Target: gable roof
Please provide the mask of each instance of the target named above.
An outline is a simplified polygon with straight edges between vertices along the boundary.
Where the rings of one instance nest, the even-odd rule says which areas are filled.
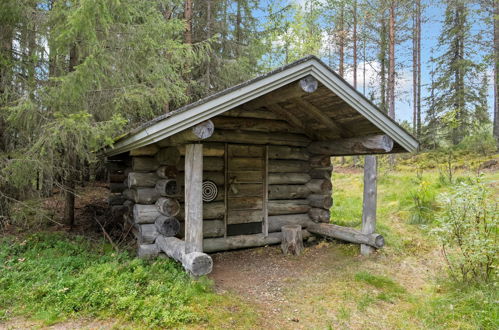
[[[335,94],[380,130],[390,137],[406,151],[411,152],[417,150],[419,143],[414,137],[384,113],[318,58],[314,56],[309,56],[258,77],[211,95],[166,114],[157,117],[137,127],[118,139],[112,148],[106,149],[105,154],[109,156],[117,155],[143,146],[157,142],[234,108],[257,98],[297,80],[310,75]]]

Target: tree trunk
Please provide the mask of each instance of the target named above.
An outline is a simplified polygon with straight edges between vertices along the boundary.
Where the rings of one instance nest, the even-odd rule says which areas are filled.
[[[357,86],[357,0],[354,0],[353,7],[353,37],[352,35],[353,41],[353,85],[356,90]]]
[[[389,9],[390,13],[389,30],[389,62],[388,85],[388,97],[389,109],[388,113],[391,118],[395,120],[395,41],[395,7],[396,3],[395,0],[392,0]]]
[[[499,89],[499,0],[494,0],[493,21],[494,19],[494,80],[493,78],[494,86],[494,105],[493,128],[493,133],[497,143],[499,149]]]
[[[184,42],[187,44],[192,44],[192,0],[185,0],[184,3],[184,17],[185,23],[184,38]]]
[[[339,63],[339,72],[338,72],[341,77],[344,77],[344,70],[345,38],[344,10],[344,6],[345,5],[341,4],[340,14],[339,31],[339,58],[340,56]]]
[[[302,230],[300,225],[287,225],[282,227],[282,235],[281,248],[282,252],[286,255],[300,255],[304,248],[303,243]]]

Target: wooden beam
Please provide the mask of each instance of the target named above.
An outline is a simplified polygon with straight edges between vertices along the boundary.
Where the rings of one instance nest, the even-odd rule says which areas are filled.
[[[190,144],[186,146],[185,169],[185,220],[186,224],[185,229],[185,253],[198,252],[203,252],[203,212],[202,189],[203,163],[203,144]]]
[[[317,121],[327,126],[331,130],[339,132],[339,135],[343,137],[351,136],[351,132],[349,132],[341,125],[332,120],[329,116],[319,109],[312,104],[300,98],[296,98],[289,100],[291,101],[311,115]]]
[[[186,271],[187,270],[192,276],[200,276],[209,274],[212,270],[213,264],[212,258],[208,254],[197,252],[187,253],[187,243],[175,237],[166,237],[159,235],[155,242],[157,249],[163,251],[167,256],[180,262]]]
[[[292,83],[282,87],[247,103],[248,106],[254,109],[257,109],[262,107],[287,101],[293,98],[298,98],[316,91],[318,87],[318,82],[313,76],[308,76],[301,79],[297,82]]]
[[[384,240],[383,236],[374,233],[366,234],[358,230],[352,228],[340,226],[332,224],[322,223],[321,224],[315,223],[310,223],[307,227],[307,229],[310,233],[322,236],[334,238],[340,240],[354,243],[361,244],[361,249],[365,246],[369,248],[374,249],[373,247],[380,248],[384,245]]]
[[[269,104],[265,106],[269,109],[269,110],[274,112],[280,116],[287,122],[292,126],[297,128],[301,130],[307,136],[312,139],[316,139],[317,138],[316,134],[309,129],[303,122],[303,121],[298,118],[290,112],[290,111],[283,108],[280,105],[276,104]]]
[[[368,154],[387,153],[393,150],[394,141],[387,135],[370,135],[368,136],[357,137],[351,138],[312,142],[307,149],[310,153],[324,155],[332,156],[351,155]]]
[[[377,189],[377,160],[376,156],[370,155],[365,157],[364,168],[364,185],[363,202],[362,225],[362,233],[366,235],[371,235],[375,232],[376,226],[376,211]],[[361,244],[360,253],[365,256],[370,255],[374,250],[371,244]]]
[[[266,237],[263,233],[252,235],[244,235],[232,236],[216,238],[209,238],[204,240],[204,249],[206,253],[210,253],[220,251],[224,251],[237,249],[263,246],[281,243],[282,237],[282,232],[275,232],[273,233],[269,233]],[[310,237],[310,233],[304,229],[302,232],[303,238],[307,238]]]
[[[211,120],[207,120],[185,130],[173,135],[167,139],[158,142],[159,147],[176,146],[189,143],[198,142],[206,139],[212,136],[214,132],[214,125]]]

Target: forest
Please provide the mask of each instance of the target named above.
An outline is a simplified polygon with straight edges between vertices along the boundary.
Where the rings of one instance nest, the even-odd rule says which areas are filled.
[[[432,328],[493,329],[499,325],[497,277],[499,248],[498,236],[499,60],[499,0],[122,0],[3,0],[0,4],[0,326],[24,328],[60,324],[64,327],[325,328]],[[359,259],[355,246],[322,240],[310,244],[303,255],[289,261],[271,248],[238,251],[214,257],[222,266],[211,275],[194,281],[171,260],[138,261],[130,251],[131,239],[112,222],[105,202],[108,192],[107,175],[101,151],[112,147],[116,139],[144,122],[308,56],[315,55],[421,143],[418,153],[379,156],[378,208],[379,228],[387,243],[372,259]],[[363,157],[333,157],[333,202],[329,223],[358,228],[361,222]],[[238,263],[239,259],[263,258],[261,266],[253,261],[248,270]],[[268,272],[268,278],[258,274],[259,267]],[[224,271],[232,276],[224,282]]]

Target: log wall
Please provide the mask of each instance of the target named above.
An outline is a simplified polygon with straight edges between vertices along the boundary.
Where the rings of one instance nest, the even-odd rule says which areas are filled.
[[[232,194],[230,185],[225,182],[230,179],[226,172],[226,166],[235,171],[240,168],[248,172],[238,177],[245,182],[237,187],[245,197],[237,200],[240,205],[231,204],[230,217],[237,213],[244,225],[259,222],[262,212],[266,213],[265,220],[267,224],[260,233],[279,233],[282,226],[300,224],[304,229],[311,223],[329,222],[329,209],[332,204],[331,166],[329,157],[311,154],[307,149],[310,139],[287,122],[267,111],[244,112],[248,117],[242,118],[240,109],[228,111],[223,117],[214,118],[215,128],[213,136],[203,141],[203,180],[211,180],[217,185],[218,193],[213,202],[203,202],[203,238],[208,239],[227,239],[227,217],[227,203]],[[173,228],[179,228],[175,236],[181,238],[185,236],[184,212],[185,200],[184,196],[185,178],[184,168],[186,149],[185,144],[177,145],[174,139],[169,138],[150,146],[133,150],[127,162],[112,173],[113,203],[125,210],[124,217],[127,224],[136,237],[143,255],[148,256],[159,250],[147,247],[163,232],[171,233]],[[227,149],[225,144],[241,146]],[[263,155],[261,146],[267,146]],[[255,213],[247,210],[262,210]],[[261,187],[267,187],[267,194]]]

